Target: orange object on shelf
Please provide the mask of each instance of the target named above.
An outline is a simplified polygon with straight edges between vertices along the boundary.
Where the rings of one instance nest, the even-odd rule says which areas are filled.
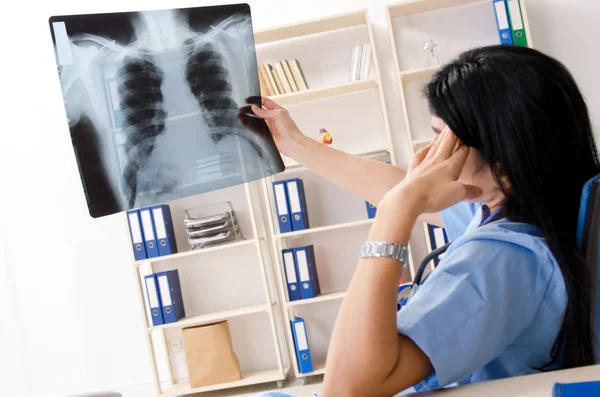
[[[329,133],[325,128],[321,128],[323,129],[320,129],[320,143],[325,144],[332,144],[333,140],[332,136]]]

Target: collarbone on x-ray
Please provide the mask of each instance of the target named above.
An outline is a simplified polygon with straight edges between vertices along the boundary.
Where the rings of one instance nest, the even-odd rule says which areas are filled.
[[[129,13],[130,40],[118,40],[111,37],[111,33],[99,34],[82,31],[69,36],[72,62],[58,66],[72,135],[78,131],[76,125],[83,119],[89,119],[98,138],[98,155],[111,191],[122,205],[111,212],[152,204],[254,180],[281,171],[281,160],[272,142],[243,125],[237,117],[240,107],[245,106],[244,99],[258,94],[256,59],[250,14],[236,13],[198,27],[184,10],[161,10]],[[101,198],[88,196],[88,205],[93,201]],[[86,161],[79,152],[79,164]],[[78,137],[72,137],[75,145]],[[84,184],[93,183],[84,179]]]

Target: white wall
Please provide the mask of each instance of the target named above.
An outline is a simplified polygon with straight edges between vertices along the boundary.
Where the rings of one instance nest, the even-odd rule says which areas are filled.
[[[110,0],[91,2],[56,0],[49,2],[11,2],[11,9],[6,11],[0,29],[3,44],[1,68],[3,79],[1,94],[4,100],[0,146],[0,212],[0,281],[0,297],[3,309],[0,325],[0,373],[2,396],[49,396],[79,391],[140,385],[140,395],[148,395],[153,388],[142,388],[152,382],[147,350],[144,345],[141,313],[135,293],[124,217],[115,216],[93,220],[88,215],[67,130],[47,21],[50,15],[206,5],[225,2],[192,1]],[[528,0],[528,8],[535,47],[557,57],[571,69],[588,100],[594,120],[600,122],[600,80],[596,77],[600,58],[594,44],[600,18],[600,3],[588,0]],[[256,29],[369,7],[371,11],[384,80],[392,126],[400,144],[404,142],[400,106],[385,18],[385,1],[347,0],[343,2],[330,0],[278,1],[250,0]]]

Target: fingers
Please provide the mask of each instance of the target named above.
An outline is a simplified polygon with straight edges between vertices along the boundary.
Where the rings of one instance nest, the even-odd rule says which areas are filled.
[[[451,156],[451,157],[446,160],[448,164],[448,170],[450,171],[453,178],[457,179],[460,175],[468,157],[469,156],[470,148],[464,144],[460,144],[458,148]]]
[[[439,145],[435,154],[435,159],[442,161],[450,157],[453,153],[457,144],[458,139],[448,126],[446,126],[440,135],[439,141]]]
[[[429,149],[427,154],[425,158],[426,159],[428,160],[434,157],[434,156],[437,151],[441,134],[439,135],[435,135],[429,145]]]
[[[270,133],[268,128],[265,124],[264,120],[258,119],[255,117],[248,116],[247,114],[242,113],[238,113],[237,118],[246,128],[254,133],[258,136],[262,138],[269,135]]]
[[[269,110],[261,108],[255,105],[252,105],[251,108],[252,113],[253,113],[257,116],[264,119],[273,119],[275,118],[275,114],[273,110]]]
[[[246,98],[246,103],[260,105],[269,110],[283,109],[283,107],[278,104],[274,101],[267,97],[260,97],[254,96],[252,97]]]
[[[429,144],[415,153],[411,162],[410,169],[413,169],[423,162],[427,155],[430,151],[432,147],[432,143]]]

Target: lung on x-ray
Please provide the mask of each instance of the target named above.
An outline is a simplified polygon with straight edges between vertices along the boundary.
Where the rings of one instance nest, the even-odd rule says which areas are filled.
[[[253,115],[248,104],[261,104],[256,54],[250,9],[246,3],[222,6],[100,14],[55,16],[49,19],[70,134],[89,210],[92,217],[100,217],[134,208],[147,206],[257,180],[283,171],[285,167],[264,120]]]

